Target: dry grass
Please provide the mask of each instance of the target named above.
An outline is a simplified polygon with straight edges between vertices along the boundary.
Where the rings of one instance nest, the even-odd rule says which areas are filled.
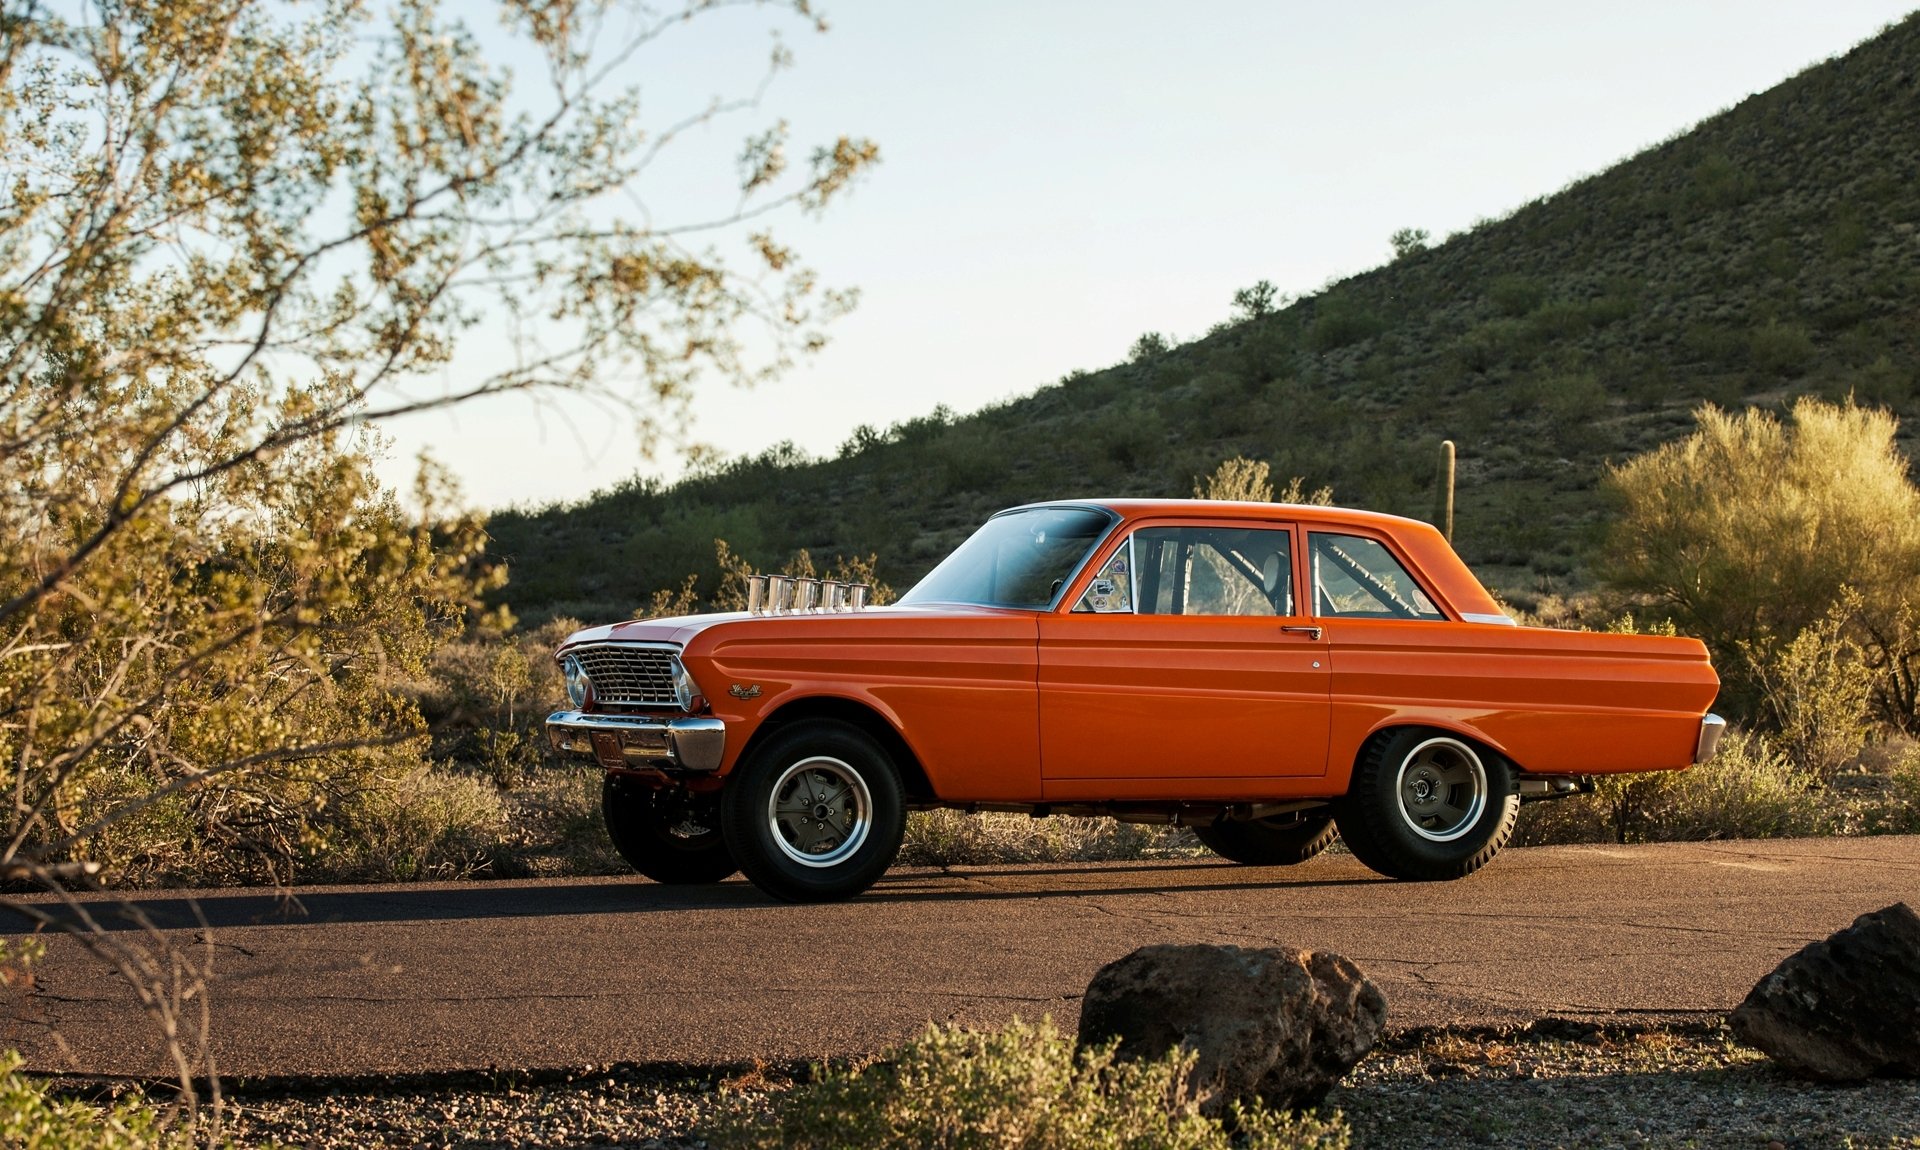
[[[1061,816],[1042,818],[1002,813],[966,814],[952,809],[912,813],[899,859],[901,865],[941,866],[1039,862],[1080,862],[1199,856],[1209,853],[1186,828],[1121,823],[1110,819]]]

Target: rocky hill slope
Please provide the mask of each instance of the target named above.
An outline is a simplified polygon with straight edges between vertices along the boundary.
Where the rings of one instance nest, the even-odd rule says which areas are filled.
[[[1920,348],[1920,15],[1596,176],[1271,313],[1223,325],[1204,339],[1120,366],[1072,376],[1012,402],[957,419],[942,411],[883,431],[862,428],[834,460],[808,460],[783,447],[671,487],[635,482],[573,505],[495,516],[494,548],[513,568],[504,597],[522,617],[622,615],[694,571],[712,588],[716,536],[759,565],[774,566],[802,546],[817,555],[877,552],[883,579],[909,584],[991,511],[1024,501],[1078,495],[1183,495],[1222,459],[1240,454],[1273,462],[1275,473],[1333,485],[1339,502],[1425,517],[1432,513],[1437,442],[1456,439],[1461,455],[1456,545],[1495,585],[1522,592],[1577,583],[1608,515],[1600,482],[1606,465],[1687,431],[1698,403],[1774,405],[1807,391],[1915,412]]]

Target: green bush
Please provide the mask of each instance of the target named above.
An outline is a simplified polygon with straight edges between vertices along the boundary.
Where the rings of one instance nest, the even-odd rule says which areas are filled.
[[[1830,817],[1818,786],[1763,735],[1730,729],[1713,760],[1681,771],[1601,777],[1596,794],[1526,805],[1515,840],[1517,845],[1605,842],[1627,843],[1782,837],[1813,834],[1829,829]]]
[[[1858,599],[1849,623],[1861,636],[1868,666],[1881,669],[1875,689],[1884,718],[1899,724],[1907,690],[1896,678],[1915,664],[1909,647],[1920,639],[1905,623],[1920,592],[1920,497],[1896,442],[1897,422],[1890,413],[1802,398],[1786,423],[1759,409],[1732,415],[1709,405],[1696,412],[1697,430],[1611,470],[1606,478],[1622,509],[1607,541],[1601,567],[1608,582],[1670,613],[1683,631],[1703,638],[1714,652],[1733,704],[1750,706],[1760,694],[1748,667],[1767,660],[1830,610],[1849,587]]]
[[[1870,833],[1920,834],[1920,743],[1909,743],[1887,774],[1887,786],[1864,828]]]
[[[1385,324],[1376,315],[1357,305],[1341,301],[1323,301],[1317,309],[1315,317],[1306,334],[1306,342],[1311,350],[1322,354],[1350,346],[1372,337],[1384,330]]]
[[[1856,757],[1868,741],[1872,681],[1860,647],[1846,631],[1859,610],[1858,596],[1848,591],[1827,615],[1769,653],[1748,647],[1752,671],[1785,753],[1795,765],[1813,777],[1826,778]]]
[[[1693,169],[1686,199],[1687,205],[1697,211],[1712,211],[1728,209],[1745,203],[1756,191],[1757,181],[1724,152],[1715,151],[1705,156]]]
[[[0,1145],[15,1150],[166,1150],[204,1145],[204,1141],[162,1123],[161,1114],[136,1093],[103,1106],[51,1096],[45,1084],[21,1072],[22,1058],[13,1051],[0,1052]]]
[[[1805,328],[1795,324],[1782,323],[1776,320],[1754,330],[1749,338],[1749,353],[1753,368],[1763,374],[1784,378],[1794,378],[1804,373],[1815,357],[1815,347]]]
[[[1488,298],[1498,312],[1504,316],[1516,318],[1525,316],[1539,307],[1545,300],[1545,286],[1538,280],[1529,276],[1509,273],[1495,278],[1489,289]]]
[[[1136,405],[1125,408],[1112,409],[1098,417],[1089,428],[1090,438],[1107,462],[1126,469],[1140,468],[1156,460],[1166,449],[1167,433],[1165,422],[1157,409]]]
[[[1076,1054],[1073,1041],[1045,1020],[1036,1026],[1016,1020],[1002,1029],[977,1033],[954,1026],[930,1026],[921,1036],[868,1067],[835,1073],[777,1099],[770,1114],[743,1106],[720,1119],[707,1133],[708,1144],[718,1150],[773,1148],[853,1150],[911,1147],[921,1150],[1156,1150],[1273,1150],[1312,1147],[1340,1150],[1348,1145],[1348,1131],[1338,1115],[1325,1119],[1250,1108],[1236,1112],[1235,1134],[1181,1100],[1180,1088],[1195,1056],[1177,1050],[1156,1061],[1118,1061],[1112,1048]]]
[[[353,797],[350,809],[333,821],[334,835],[313,844],[312,857],[302,871],[306,880],[400,881],[467,878],[488,870],[492,854],[507,820],[500,792],[488,779],[421,766]]]

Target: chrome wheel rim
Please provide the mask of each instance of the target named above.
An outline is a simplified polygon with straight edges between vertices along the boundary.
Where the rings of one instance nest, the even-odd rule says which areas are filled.
[[[872,802],[869,789],[860,774],[844,761],[826,756],[813,756],[792,764],[779,777],[772,788],[767,813],[769,830],[773,841],[787,858],[803,866],[818,868],[830,867],[845,861],[866,843],[872,824]]]
[[[1417,835],[1432,842],[1453,842],[1470,832],[1479,822],[1487,806],[1488,786],[1484,765],[1472,748],[1455,738],[1437,737],[1419,744],[1403,759],[1398,771],[1395,788],[1398,809],[1405,824]]]

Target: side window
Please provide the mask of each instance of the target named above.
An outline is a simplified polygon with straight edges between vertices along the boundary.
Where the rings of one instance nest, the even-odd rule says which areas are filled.
[[[1118,549],[1101,568],[1073,610],[1077,612],[1110,613],[1128,613],[1133,610],[1132,599],[1133,576],[1132,561],[1132,540],[1123,541]]]
[[[1442,620],[1446,617],[1384,545],[1366,537],[1315,532],[1310,535],[1310,564],[1314,590],[1314,613],[1323,616],[1340,616]]]
[[[1142,528],[1132,538],[1133,559],[1136,564],[1136,600],[1139,613],[1218,616],[1283,616],[1293,614],[1291,533],[1283,528],[1217,528]]]

